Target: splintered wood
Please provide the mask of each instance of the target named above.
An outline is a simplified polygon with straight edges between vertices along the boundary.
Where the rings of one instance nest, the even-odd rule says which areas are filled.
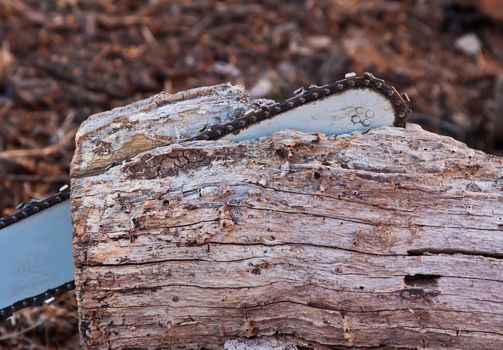
[[[429,133],[412,124],[405,129],[385,127],[367,132],[335,137],[291,131],[278,132],[271,137],[237,143],[227,141],[163,144],[185,138],[207,124],[232,119],[253,104],[239,89],[225,85],[187,93],[184,98],[174,99],[166,95],[90,118],[77,134],[77,149],[72,166],[72,197],[77,293],[82,343],[87,348],[245,349],[249,341],[250,348],[313,349],[374,347],[410,349],[423,348],[498,349],[503,343],[503,160],[471,149],[453,139]],[[162,107],[153,102],[157,98],[167,100]]]

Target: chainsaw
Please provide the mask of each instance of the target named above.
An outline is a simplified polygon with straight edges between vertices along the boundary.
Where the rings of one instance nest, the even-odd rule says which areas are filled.
[[[347,73],[344,79],[322,86],[313,85],[294,91],[294,96],[278,103],[263,104],[226,124],[209,125],[192,137],[176,142],[186,142],[200,140],[215,140],[244,141],[272,135],[276,131],[291,129],[306,132],[320,132],[330,135],[337,135],[384,126],[404,127],[411,111],[409,99],[406,94],[401,94],[392,86],[368,73],[358,76],[354,73]],[[19,205],[16,212],[0,219],[0,321],[8,318],[16,311],[23,308],[51,302],[58,296],[74,288],[74,269],[72,251],[72,230],[70,204],[70,187],[64,186],[59,192],[41,200],[33,200]]]

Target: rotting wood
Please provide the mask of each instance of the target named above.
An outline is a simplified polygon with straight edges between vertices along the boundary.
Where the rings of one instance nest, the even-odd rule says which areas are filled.
[[[205,89],[202,97],[192,92],[161,110],[141,107],[143,102],[91,118],[79,131],[72,169],[72,197],[77,291],[82,342],[87,349],[120,348],[218,349],[275,344],[280,348],[354,348],[367,347],[489,349],[501,348],[503,336],[503,159],[475,151],[452,139],[427,132],[412,124],[405,129],[384,127],[367,132],[335,137],[286,131],[259,140],[237,143],[226,141],[185,143],[159,147],[160,142],[177,140],[178,132],[187,134],[220,118],[230,118],[252,104],[240,90],[229,86]],[[108,137],[107,159],[97,143]],[[152,139],[139,147],[132,139]]]

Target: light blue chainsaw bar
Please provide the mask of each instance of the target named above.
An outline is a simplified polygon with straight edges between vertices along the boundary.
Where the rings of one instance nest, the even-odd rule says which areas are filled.
[[[54,287],[73,281],[74,277],[74,269],[72,253],[72,231],[70,201],[66,200],[27,218],[22,220],[15,224],[0,230],[0,309],[6,308],[21,300],[34,297],[41,294]]]

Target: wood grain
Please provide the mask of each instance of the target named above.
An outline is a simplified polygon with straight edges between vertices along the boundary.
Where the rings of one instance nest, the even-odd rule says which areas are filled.
[[[223,113],[228,118],[253,103],[232,86],[221,86],[218,93],[208,87],[202,99],[193,95],[172,102],[168,110],[152,118],[149,110],[133,124],[128,107],[110,117],[96,116],[79,131],[77,150],[72,166],[72,198],[77,291],[82,342],[86,349],[112,348],[221,349],[263,348],[296,349],[362,348],[498,349],[503,342],[503,160],[471,149],[453,139],[426,132],[414,124],[404,129],[387,127],[337,137],[286,131],[259,140],[235,143],[229,141],[176,143],[166,147],[150,141],[139,147],[132,139],[177,140],[172,123],[179,108],[192,107],[179,121],[187,134]],[[105,131],[114,146],[106,161],[96,146]],[[127,124],[115,125],[117,117]]]

